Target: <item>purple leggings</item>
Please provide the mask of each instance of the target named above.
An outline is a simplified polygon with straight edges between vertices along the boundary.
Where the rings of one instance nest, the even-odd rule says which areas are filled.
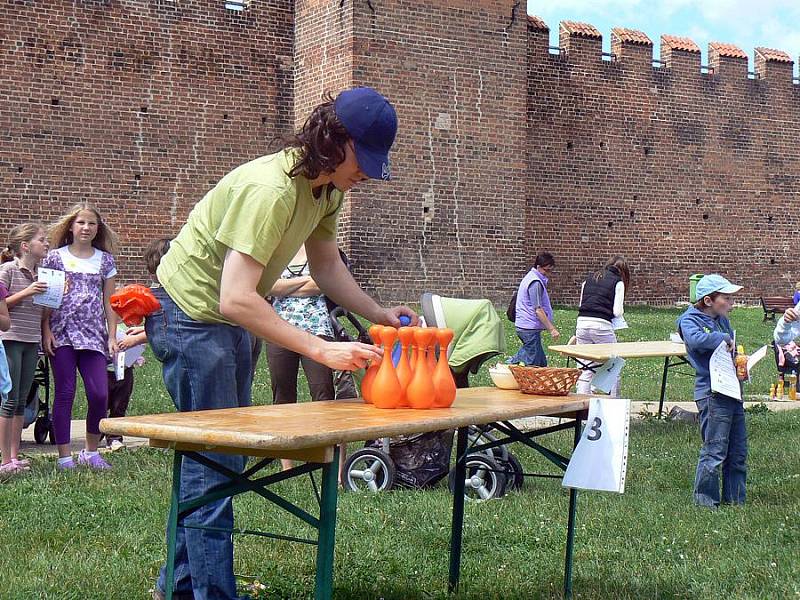
[[[55,395],[52,413],[52,418],[56,444],[69,444],[71,438],[70,434],[72,410],[76,389],[76,368],[79,370],[84,383],[88,404],[86,423],[86,433],[99,434],[99,422],[107,414],[108,396],[107,361],[104,354],[91,350],[76,350],[70,345],[57,348],[51,362],[55,386]]]

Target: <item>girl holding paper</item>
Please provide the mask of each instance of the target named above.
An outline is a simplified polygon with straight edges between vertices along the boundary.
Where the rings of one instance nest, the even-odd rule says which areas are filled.
[[[26,401],[33,381],[39,357],[39,348],[41,341],[41,329],[42,307],[32,302],[35,295],[46,291],[46,284],[37,281],[39,262],[47,255],[48,245],[45,228],[39,223],[24,223],[13,228],[10,233],[7,246],[0,258],[0,286],[7,295],[6,301],[10,318],[10,329],[0,334],[0,338],[7,357],[12,388],[0,404],[0,450],[2,457],[0,468],[3,472],[19,472],[29,470],[29,461],[20,459],[18,455]]]
[[[114,282],[116,274],[113,252],[116,245],[116,235],[102,219],[98,211],[87,204],[78,204],[50,229],[50,242],[54,248],[42,262],[42,267],[64,271],[66,284],[61,305],[58,309],[46,309],[42,325],[44,349],[51,357],[55,387],[53,410],[53,427],[59,455],[58,470],[76,469],[70,450],[70,425],[76,386],[76,370],[80,371],[85,387],[88,405],[85,448],[79,453],[77,463],[93,469],[108,469],[112,467],[98,454],[97,448],[100,438],[99,421],[107,415],[108,391],[106,369],[108,357],[117,353],[116,333],[117,317],[111,308],[109,299],[115,288]]]
[[[615,320],[622,318],[624,311],[624,299],[626,290],[630,284],[630,272],[625,258],[618,255],[611,258],[602,269],[591,275],[582,283],[576,331],[576,344],[601,344],[617,342],[614,324]],[[588,369],[584,369],[578,382],[577,391],[581,394],[591,394],[591,383],[595,373]],[[617,378],[609,392],[612,397],[619,396],[619,378]]]
[[[727,316],[732,308],[732,294],[743,289],[719,275],[705,275],[697,284],[697,303],[687,309],[677,322],[679,332],[686,345],[688,360],[696,372],[694,397],[700,414],[701,433],[703,444],[699,456],[694,487],[694,497],[696,505],[717,508],[721,502],[727,504],[745,504],[747,437],[743,405],[740,400],[712,391],[710,364],[712,355],[724,343],[731,356],[734,351],[734,334]],[[720,497],[720,469],[722,473],[722,497]]]

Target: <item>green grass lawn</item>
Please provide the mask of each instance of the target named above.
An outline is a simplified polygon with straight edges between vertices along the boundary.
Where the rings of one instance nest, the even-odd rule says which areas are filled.
[[[800,410],[782,413],[749,414],[750,466],[747,506],[713,512],[692,507],[691,488],[700,441],[696,425],[644,419],[632,423],[626,494],[580,493],[574,587],[577,598],[800,598]],[[145,599],[165,554],[164,535],[172,454],[145,448],[111,455],[114,472],[55,474],[52,458],[35,458],[33,473],[0,486],[0,599]],[[428,491],[397,491],[376,495],[343,494],[339,501],[335,579],[336,599],[385,599],[446,598],[451,497],[443,485]],[[467,505],[460,598],[560,598],[568,498],[557,480],[534,480],[500,500]],[[236,572],[267,584],[260,598],[308,598],[314,586],[314,551],[311,547],[248,537],[236,537]],[[311,534],[303,524],[251,496],[236,499],[237,526],[303,536]],[[667,339],[678,311],[630,309],[622,340]],[[172,410],[153,357],[138,373],[131,414]],[[623,394],[636,399],[657,399],[661,361],[629,361],[624,373]],[[737,309],[731,317],[749,351],[768,341],[772,327],[761,325],[759,310]],[[307,479],[277,485],[284,496],[310,509],[313,497]],[[760,366],[750,393],[765,394],[775,367],[769,359]],[[691,378],[673,377],[670,386],[670,399],[691,399]],[[263,361],[255,383],[255,402],[269,403],[269,386]],[[548,465],[531,451],[516,448],[526,471],[548,470]],[[556,319],[566,338],[574,329],[575,311],[558,310]],[[567,452],[570,433],[551,437],[554,449]],[[509,351],[516,350],[517,340],[509,326]],[[472,385],[488,382],[484,369]]]
[[[575,592],[577,598],[794,598],[800,595],[800,525],[800,464],[796,458],[800,432],[800,411],[748,415],[751,452],[747,506],[713,512],[692,507],[690,494],[699,440],[695,426],[649,419],[632,425],[626,494],[580,493],[575,568]],[[171,454],[143,448],[112,455],[113,473],[54,474],[51,459],[35,459],[33,475],[0,486],[0,599],[145,599],[165,553],[163,524],[167,513]],[[334,597],[342,599],[385,598],[447,598],[446,589],[451,498],[443,486],[427,491],[395,491],[378,495],[342,494],[339,503]],[[534,480],[500,500],[467,505],[461,591],[457,598],[559,598],[562,583],[567,497],[556,480]],[[242,536],[236,538],[236,572],[265,582],[262,598],[307,598],[313,588],[314,552],[311,547]],[[254,497],[236,499],[237,525],[303,536],[308,528]],[[312,495],[307,478],[277,486],[285,496],[311,509]],[[517,449],[526,470],[548,469],[536,454]],[[568,433],[553,438],[553,447],[565,452],[570,442]]]

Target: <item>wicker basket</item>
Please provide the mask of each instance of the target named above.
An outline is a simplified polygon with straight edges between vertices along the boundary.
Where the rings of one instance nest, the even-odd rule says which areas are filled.
[[[577,382],[581,374],[581,370],[573,368],[558,368],[521,366],[509,365],[510,370],[519,384],[521,393],[548,396],[564,396],[568,395]]]

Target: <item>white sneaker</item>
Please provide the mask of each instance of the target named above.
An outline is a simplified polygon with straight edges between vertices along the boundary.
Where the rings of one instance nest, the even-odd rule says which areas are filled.
[[[121,441],[116,439],[114,439],[111,443],[109,447],[111,451],[115,451],[119,450],[124,449],[126,448],[125,444]]]

